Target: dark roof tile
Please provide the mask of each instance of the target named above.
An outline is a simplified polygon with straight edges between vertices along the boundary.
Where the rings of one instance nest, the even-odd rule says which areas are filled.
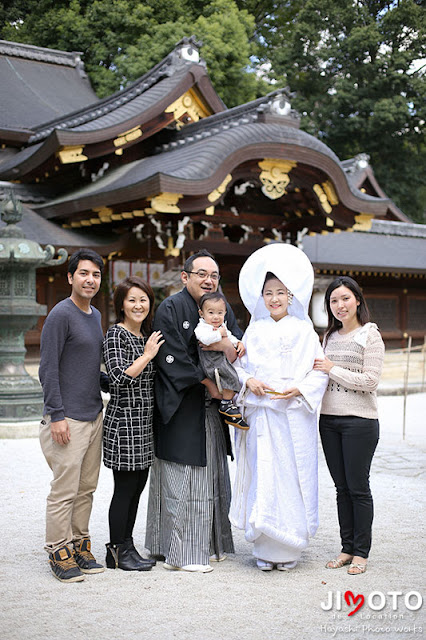
[[[425,233],[422,237],[421,230],[417,231],[413,228],[425,226],[394,222],[374,220],[371,231],[367,232],[355,232],[323,235],[307,236],[303,239],[303,249],[313,263],[333,267],[355,268],[400,271],[426,271]],[[405,232],[401,233],[401,227],[405,228]],[[397,225],[394,230],[391,225]]]
[[[30,208],[23,206],[23,213],[22,220],[18,223],[18,227],[22,229],[27,239],[37,242],[42,245],[51,244],[57,249],[61,247],[99,247],[110,244],[117,240],[111,234],[105,237],[91,233],[85,233],[83,234],[73,230],[64,229],[57,224],[43,218]],[[7,226],[0,219],[0,228]]]
[[[77,54],[72,54],[0,41],[0,79],[2,107],[0,111],[0,128],[19,129],[25,128],[32,129],[47,121],[60,117],[69,112],[95,102],[97,98],[88,81],[81,72],[81,62]]]

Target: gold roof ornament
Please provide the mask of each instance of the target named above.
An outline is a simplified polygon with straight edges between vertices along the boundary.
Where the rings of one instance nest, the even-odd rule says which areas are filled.
[[[368,231],[371,229],[373,216],[371,214],[361,213],[355,216],[355,223],[352,228],[355,231]]]
[[[137,139],[143,135],[141,128],[137,126],[121,134],[116,138],[113,141],[114,146],[119,147],[124,145]]]
[[[270,159],[266,158],[257,164],[261,170],[259,178],[263,185],[261,189],[264,195],[273,200],[277,199],[286,194],[286,188],[290,182],[289,174],[292,169],[297,166],[297,162],[279,159]]]
[[[210,193],[207,197],[210,202],[213,202],[219,199],[224,193],[228,184],[232,179],[232,175],[228,174],[220,185]],[[209,215],[213,215],[211,214],[206,214]]]
[[[328,180],[322,183],[322,187],[326,195],[328,200],[331,205],[335,206],[339,204],[339,199],[336,192],[333,183]]]
[[[317,196],[319,200],[321,206],[324,211],[328,214],[332,213],[332,208],[326,194],[320,184],[316,184],[314,185],[313,186],[313,190]]]
[[[165,258],[166,257],[170,256],[174,257],[178,257],[180,253],[180,249],[174,246],[173,239],[171,236],[168,239],[167,247],[164,251]]]
[[[77,146],[67,146],[63,147],[57,152],[57,156],[62,164],[66,164],[71,163],[80,162],[88,160],[87,156],[83,154],[84,145],[79,145]]]
[[[113,209],[108,207],[98,207],[92,209],[94,213],[97,213],[100,221],[102,222],[100,223],[107,223],[111,222],[113,211]]]
[[[165,113],[173,113],[174,121],[175,119],[177,129],[180,129],[186,124],[179,119],[187,113],[192,122],[196,122],[201,119],[213,114],[197,95],[194,90],[190,89],[165,109]]]
[[[183,197],[183,194],[179,194],[164,192],[152,198],[150,203],[152,208],[155,212],[168,213],[180,213],[180,209],[177,205],[179,199]]]

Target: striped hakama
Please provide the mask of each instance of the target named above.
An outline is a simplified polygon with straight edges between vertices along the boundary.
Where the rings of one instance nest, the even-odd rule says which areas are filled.
[[[150,492],[149,496],[145,545],[152,555],[165,557],[168,564],[179,567],[191,564],[208,565],[210,555],[222,556],[226,553],[234,553],[234,548],[228,515],[231,497],[231,491],[224,431],[215,403],[206,405],[206,447],[207,467],[187,465],[156,459],[151,469]]]

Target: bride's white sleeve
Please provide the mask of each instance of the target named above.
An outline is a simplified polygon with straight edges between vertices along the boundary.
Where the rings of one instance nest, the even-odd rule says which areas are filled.
[[[250,371],[248,356],[247,346],[248,340],[248,329],[242,337],[241,341],[246,349],[244,356],[238,358],[234,361],[233,366],[235,369],[242,387],[241,392],[245,390],[247,380],[254,376]]]
[[[322,398],[327,386],[329,377],[326,373],[312,369],[311,368],[301,382],[295,385],[303,395],[295,399],[303,403],[310,413],[315,413],[321,404]],[[324,356],[322,348],[315,335],[312,351],[312,366],[315,358],[323,358]]]

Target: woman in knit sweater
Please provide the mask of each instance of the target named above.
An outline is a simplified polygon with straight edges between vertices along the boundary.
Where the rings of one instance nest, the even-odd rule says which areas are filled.
[[[376,391],[381,373],[384,355],[384,344],[377,326],[369,321],[369,312],[360,287],[352,278],[344,276],[336,279],[328,287],[325,296],[328,324],[324,340],[325,359],[316,359],[313,368],[329,374],[329,383],[322,402],[320,421],[320,433],[326,461],[337,490],[337,504],[342,550],[338,556],[326,564],[326,568],[335,569],[349,564],[348,574],[355,575],[365,572],[371,544],[371,533],[373,517],[373,501],[369,484],[369,475],[372,458],[379,438],[379,428]]]

